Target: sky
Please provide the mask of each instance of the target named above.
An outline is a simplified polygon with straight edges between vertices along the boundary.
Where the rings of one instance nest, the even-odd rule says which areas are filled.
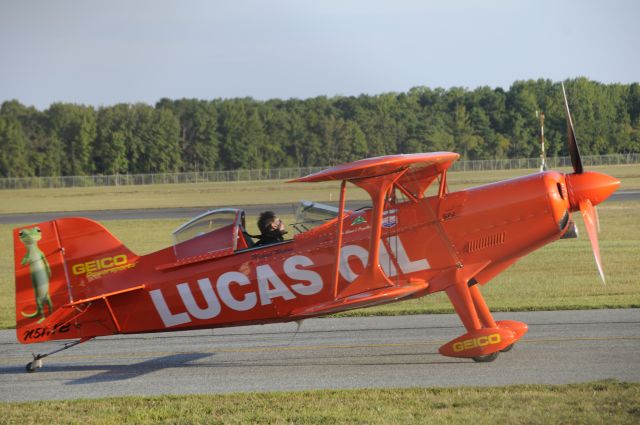
[[[0,102],[12,99],[44,110],[53,102],[68,102],[98,106],[139,102],[153,104],[161,98],[193,98],[204,99],[250,97],[261,100],[337,96],[373,95],[388,92],[405,92],[415,86],[473,89],[482,86],[509,88],[514,81],[543,78],[558,81],[581,76],[605,83],[640,82],[640,1],[632,0],[421,0],[136,0],[39,0],[0,0]]]

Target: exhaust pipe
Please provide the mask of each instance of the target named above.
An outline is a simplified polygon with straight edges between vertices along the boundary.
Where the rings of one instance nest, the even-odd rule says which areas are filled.
[[[579,234],[579,232],[575,222],[571,221],[570,221],[568,225],[567,231],[559,238],[562,239],[571,239],[578,238]]]

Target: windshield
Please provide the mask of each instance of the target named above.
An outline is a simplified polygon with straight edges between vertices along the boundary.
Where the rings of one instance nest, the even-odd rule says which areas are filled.
[[[295,222],[293,226],[297,233],[302,233],[335,219],[339,213],[339,209],[329,205],[307,201],[301,201],[301,202],[296,209],[295,216]]]

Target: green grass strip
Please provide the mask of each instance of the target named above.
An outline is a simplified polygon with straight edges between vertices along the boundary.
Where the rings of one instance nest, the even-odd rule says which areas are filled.
[[[58,423],[87,425],[92,424],[332,424],[340,423],[363,424],[502,424],[640,424],[640,384],[601,381],[590,383],[567,385],[525,385],[483,388],[421,388],[399,389],[320,390],[295,392],[243,393],[216,395],[198,395],[88,399],[18,403],[0,403],[0,421],[4,424],[31,424]]]

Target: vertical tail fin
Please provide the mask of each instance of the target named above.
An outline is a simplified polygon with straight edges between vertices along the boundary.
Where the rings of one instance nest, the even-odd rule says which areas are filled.
[[[16,330],[18,340],[23,343],[41,342],[54,339],[66,339],[102,335],[113,333],[113,327],[108,315],[98,306],[80,308],[70,305],[75,300],[85,299],[107,291],[100,285],[102,276],[134,266],[138,257],[129,250],[105,228],[96,222],[82,218],[64,218],[30,226],[14,229],[15,276],[16,292]]]

